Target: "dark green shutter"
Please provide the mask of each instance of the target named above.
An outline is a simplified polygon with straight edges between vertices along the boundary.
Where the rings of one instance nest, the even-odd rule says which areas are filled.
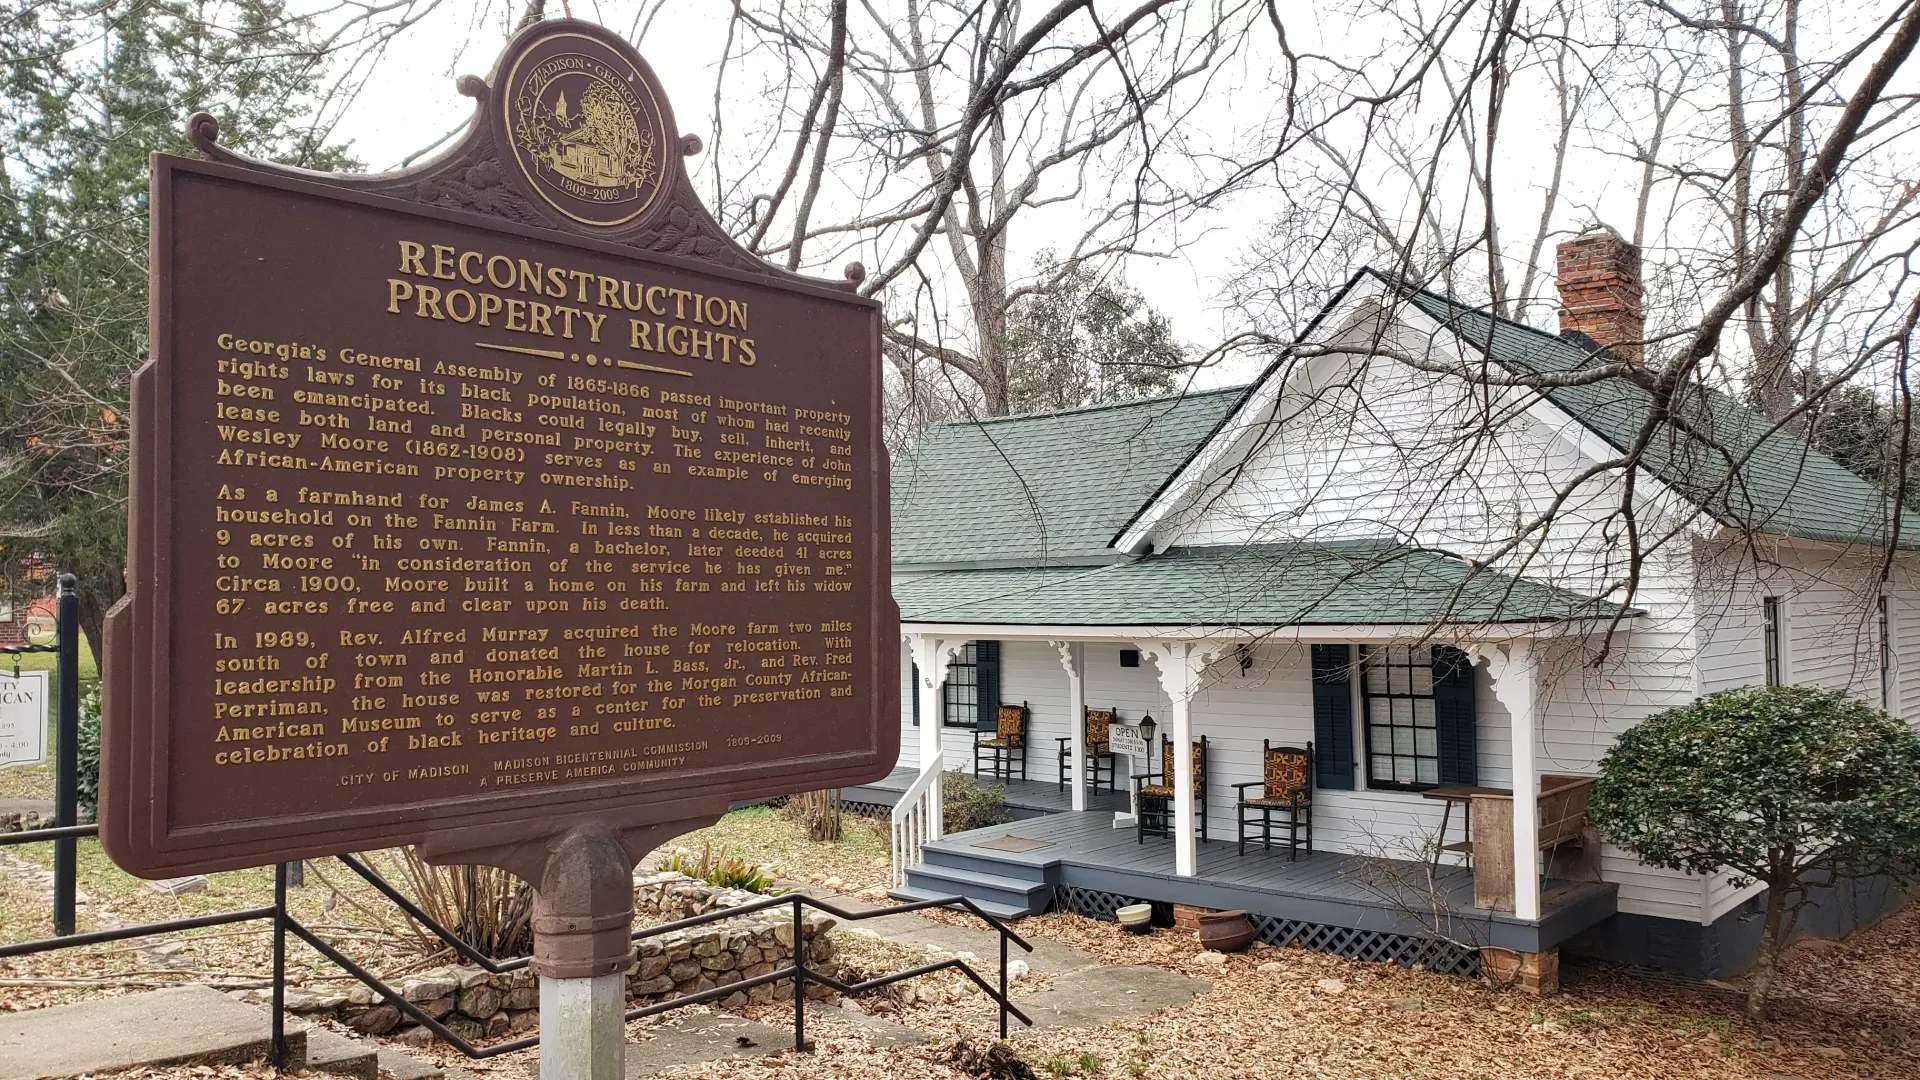
[[[1355,786],[1353,722],[1351,680],[1351,645],[1312,645],[1311,656],[1317,786],[1324,789],[1352,790]]]
[[[1434,694],[1441,784],[1478,784],[1477,712],[1474,671],[1470,658],[1461,650],[1448,646],[1436,646],[1433,650]]]
[[[997,730],[1001,688],[1000,665],[1000,643],[996,641],[979,641],[974,643],[975,648],[978,709],[976,730],[992,732]]]
[[[917,663],[913,663],[911,669],[912,726],[919,726],[921,722],[919,683],[920,679]]]

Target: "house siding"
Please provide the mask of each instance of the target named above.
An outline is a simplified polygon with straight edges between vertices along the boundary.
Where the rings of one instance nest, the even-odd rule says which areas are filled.
[[[1284,419],[1248,434],[1246,453],[1226,456],[1238,466],[1198,489],[1155,546],[1225,544],[1379,536],[1491,560],[1496,569],[1639,607],[1648,613],[1604,637],[1545,645],[1536,697],[1538,762],[1540,771],[1591,775],[1618,734],[1651,713],[1685,702],[1696,694],[1692,556],[1683,539],[1649,553],[1631,598],[1612,588],[1625,574],[1625,553],[1613,515],[1621,495],[1617,475],[1588,480],[1555,511],[1552,526],[1522,555],[1499,555],[1498,546],[1521,523],[1548,512],[1548,501],[1591,463],[1591,438],[1577,423],[1549,412],[1513,411],[1474,441],[1460,438],[1482,407],[1460,384],[1387,361],[1359,362],[1329,356],[1306,366],[1272,411]],[[1438,827],[1441,806],[1428,800],[1363,792],[1323,800],[1333,830],[1348,845],[1375,834],[1400,844]],[[1647,866],[1610,845],[1602,852],[1602,877],[1619,884],[1621,911],[1697,921],[1705,908],[1700,880]],[[1479,697],[1482,782],[1511,783],[1510,728],[1484,677]],[[1649,533],[1684,523],[1687,509],[1658,493],[1640,496],[1637,508]],[[1399,326],[1391,343],[1407,351],[1429,348],[1437,338],[1418,328]],[[1375,326],[1359,322],[1345,334],[1364,341]]]

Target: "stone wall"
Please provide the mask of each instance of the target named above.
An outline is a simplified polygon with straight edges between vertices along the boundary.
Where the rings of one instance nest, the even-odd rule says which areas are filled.
[[[627,973],[630,1000],[644,1004],[741,982],[787,965],[793,954],[794,927],[790,908],[783,907],[647,938],[636,944],[635,961]],[[495,975],[471,966],[449,966],[407,976],[396,987],[404,998],[469,1041],[528,1032],[538,1027],[538,980],[526,969]],[[636,877],[636,923],[656,925],[748,903],[761,897],[741,890],[717,888],[676,873],[655,873]],[[424,1038],[427,1031],[363,985],[348,990],[324,991],[288,988],[288,1010],[305,1014],[330,1014],[364,1033],[378,1035],[413,1028]],[[838,969],[829,933],[836,921],[818,912],[807,911],[802,928],[809,967],[832,975]],[[716,1004],[725,1007],[792,999],[791,980],[781,980],[729,995]],[[809,996],[830,997],[828,988],[812,984]],[[269,1000],[269,991],[247,991],[248,999]]]

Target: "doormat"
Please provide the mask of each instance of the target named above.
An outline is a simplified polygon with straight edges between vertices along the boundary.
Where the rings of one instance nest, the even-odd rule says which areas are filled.
[[[1050,846],[1050,842],[1024,837],[1008,835],[991,840],[975,843],[972,847],[1017,853],[1031,851],[1043,847]]]

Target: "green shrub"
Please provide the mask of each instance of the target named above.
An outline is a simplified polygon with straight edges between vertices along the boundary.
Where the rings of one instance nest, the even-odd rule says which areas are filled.
[[[956,833],[1011,821],[1011,814],[1007,806],[1004,786],[982,782],[971,774],[958,771],[947,771],[942,779],[944,828],[947,833]]]
[[[99,684],[95,684],[82,695],[78,711],[77,764],[77,792],[78,802],[85,816],[97,819],[100,769],[100,729],[101,695]]]
[[[697,860],[685,851],[675,851],[660,866],[661,870],[681,873],[719,887],[738,889],[755,893],[768,893],[774,881],[759,866],[736,856],[729,856],[724,846],[717,851],[708,843]]]
[[[1761,948],[1749,997],[1749,1013],[1763,1012],[1777,957],[1813,887],[1858,873],[1884,874],[1902,888],[1920,879],[1920,736],[1905,724],[1838,691],[1802,686],[1728,690],[1655,715],[1623,734],[1605,757],[1589,810],[1590,821],[1612,842],[1654,866],[1702,875],[1729,873],[1737,884],[1759,881],[1768,887]]]

